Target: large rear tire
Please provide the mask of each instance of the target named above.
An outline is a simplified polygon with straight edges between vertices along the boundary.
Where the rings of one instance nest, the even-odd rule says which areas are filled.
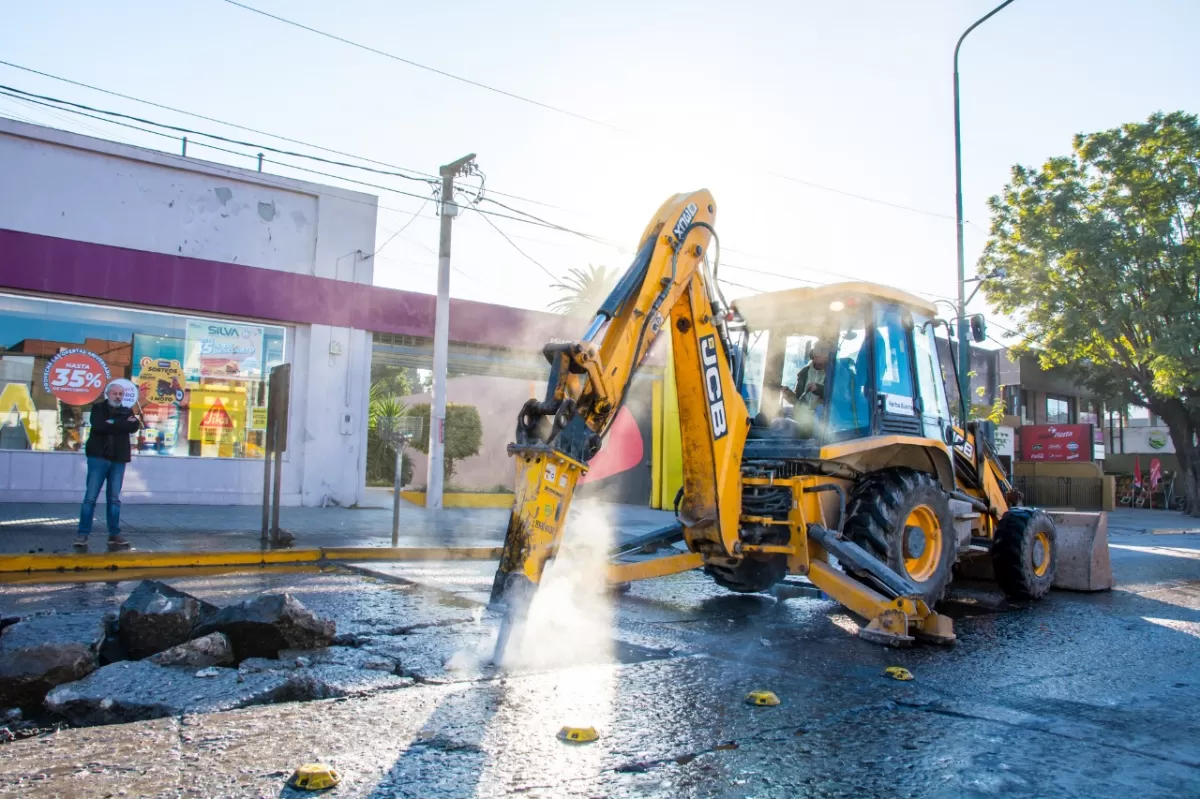
[[[996,529],[996,535],[991,551],[993,569],[997,583],[1008,596],[1019,599],[1040,599],[1049,591],[1054,580],[1057,561],[1055,526],[1049,515],[1040,510],[1029,508],[1013,508],[1002,517]]]
[[[908,468],[889,468],[869,474],[852,487],[844,533],[912,583],[930,608],[942,598],[952,578],[952,570],[957,558],[957,542],[953,515],[947,495],[934,476]]]
[[[742,593],[762,593],[767,591],[787,575],[787,562],[785,557],[776,555],[760,559],[745,558],[736,566],[721,566],[709,565],[705,567],[705,573],[719,585],[731,591]]]

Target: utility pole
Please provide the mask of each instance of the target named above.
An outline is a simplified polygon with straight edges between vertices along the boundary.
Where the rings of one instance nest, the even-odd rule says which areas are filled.
[[[958,286],[957,330],[958,336],[958,387],[960,402],[961,422],[965,425],[968,416],[970,383],[970,352],[969,323],[967,318],[965,284],[964,228],[962,190],[962,162],[959,77],[958,61],[960,48],[967,35],[984,22],[1014,1],[1006,0],[973,24],[960,36],[954,51],[953,91],[954,95],[954,129],[955,141],[957,248]]]
[[[440,168],[439,173],[442,178],[440,205],[441,220],[440,227],[438,277],[434,337],[432,403],[430,418],[426,491],[426,508],[440,509],[443,503],[444,473],[444,430],[446,411],[446,388],[448,357],[449,313],[449,291],[452,221],[459,208],[454,200],[454,178],[459,175],[469,173],[476,157],[473,153]]]

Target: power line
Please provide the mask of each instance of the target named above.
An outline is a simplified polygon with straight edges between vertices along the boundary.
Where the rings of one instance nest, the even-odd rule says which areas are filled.
[[[264,145],[242,141],[120,113],[24,91],[0,83],[0,95],[19,100],[37,98],[28,100],[44,106],[119,125],[155,135],[176,138],[163,133],[95,116],[80,109],[131,120],[156,127],[191,135],[202,136],[238,145],[326,163],[371,171],[386,175],[396,174],[303,154],[281,150]],[[418,199],[425,200],[425,196],[383,185],[279,161],[263,160],[268,163],[274,163],[285,167]],[[552,223],[531,218],[525,218],[475,208],[478,213],[585,237],[597,241],[603,241],[599,237],[577,231]],[[254,159],[255,155],[233,151],[196,141],[195,145]],[[394,210],[376,204],[368,203],[387,210]]]
[[[257,129],[148,100],[42,71],[4,60],[0,60],[1,65],[61,82],[190,117],[300,145],[324,152],[407,172],[419,177],[408,177],[408,179],[420,182],[439,181],[440,177],[422,171],[319,145],[286,136]],[[536,200],[491,189],[491,193],[541,206],[563,210],[556,206]]]
[[[800,278],[789,275],[747,267],[726,262],[721,264],[722,267],[769,276],[791,280],[810,284],[814,286],[827,285],[827,283]]]
[[[466,78],[357,42],[233,0],[223,1],[239,8],[353,47],[368,52],[492,92],[615,131],[636,136],[636,133],[604,121],[589,117],[518,94]],[[957,221],[955,216],[884,200],[828,186],[811,181],[772,171],[768,171],[763,174],[811,188],[897,209],[948,220]]]
[[[565,109],[442,70],[366,45],[335,35],[233,0],[224,0],[229,4],[251,12],[350,46],[406,64],[463,83],[495,93],[557,113],[611,129],[628,133],[617,126]]]
[[[768,172],[767,174],[783,180],[827,192],[833,193],[871,203],[942,219],[957,221],[955,216],[919,208],[864,195],[775,172]]]
[[[132,121],[189,135],[201,136],[231,144],[263,150],[286,156],[311,160],[327,164],[366,171],[377,174],[414,180],[434,185],[434,180],[415,179],[403,173],[328,159],[323,157],[276,148],[261,144],[239,140],[215,134],[154,121],[114,111],[102,109],[53,97],[30,92],[0,84],[0,90],[22,96]]]
[[[364,260],[376,256],[398,236],[406,230],[419,217],[421,212],[433,198],[427,198],[425,202],[412,214],[412,218],[390,236],[382,245],[378,246],[374,252],[364,258]]]
[[[603,244],[614,247],[623,252],[624,249],[612,242],[595,235],[578,231],[553,223],[529,213],[512,207],[488,197],[483,197],[483,201],[488,202],[557,230],[575,235],[594,242]]]
[[[717,278],[718,282],[728,285],[752,291],[758,294],[766,293],[761,288],[750,286],[732,281],[722,277]]]
[[[561,279],[555,275],[546,267],[523,250],[514,242],[505,233],[477,208],[473,208],[476,212],[480,213],[485,222],[489,225],[507,241],[514,249],[528,260],[537,266],[552,279],[556,281]]]

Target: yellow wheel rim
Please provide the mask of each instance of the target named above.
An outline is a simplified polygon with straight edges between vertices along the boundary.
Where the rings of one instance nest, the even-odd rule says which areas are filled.
[[[1041,577],[1045,575],[1048,571],[1051,563],[1051,547],[1049,536],[1044,532],[1038,532],[1034,537],[1031,555],[1034,572],[1036,576]]]
[[[936,573],[943,559],[944,542],[942,529],[936,513],[928,505],[919,505],[911,511],[904,524],[902,547],[905,567],[909,577],[918,582],[926,582]],[[916,540],[923,536],[923,541]]]

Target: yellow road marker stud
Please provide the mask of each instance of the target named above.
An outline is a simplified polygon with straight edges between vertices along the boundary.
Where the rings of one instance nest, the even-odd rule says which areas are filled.
[[[576,727],[564,726],[557,734],[558,739],[569,742],[576,743],[589,743],[598,740],[599,736],[594,727]]]
[[[336,771],[328,765],[317,763],[309,763],[299,767],[288,782],[288,785],[294,788],[311,791],[325,790],[336,786],[340,781],[340,777]]]
[[[774,692],[757,690],[758,691],[751,691],[746,697],[746,703],[757,706],[776,706],[781,703],[778,697]]]
[[[908,670],[902,667],[896,666],[892,666],[885,669],[884,675],[900,681],[909,681],[914,679],[912,673]]]

